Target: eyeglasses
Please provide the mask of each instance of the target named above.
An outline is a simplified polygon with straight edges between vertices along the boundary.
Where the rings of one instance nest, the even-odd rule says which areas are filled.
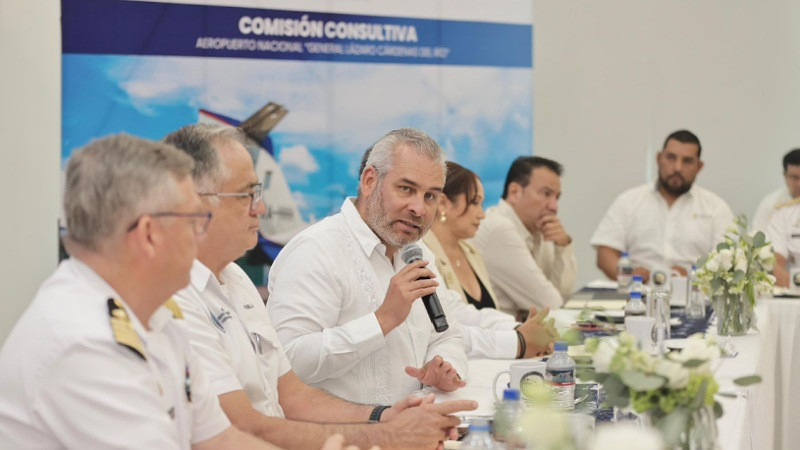
[[[250,199],[250,211],[257,211],[262,197],[262,184],[258,183],[251,187],[251,192],[241,193],[226,193],[222,192],[212,193],[200,193],[197,195],[204,196],[229,197],[236,197],[240,198],[249,197]]]
[[[194,232],[196,236],[201,236],[205,234],[207,230],[213,215],[211,212],[205,211],[207,212],[188,212],[184,213],[180,212],[159,212],[148,214],[144,214],[153,217],[179,217],[191,219]],[[137,228],[138,225],[141,218],[141,216],[126,230],[129,232]]]

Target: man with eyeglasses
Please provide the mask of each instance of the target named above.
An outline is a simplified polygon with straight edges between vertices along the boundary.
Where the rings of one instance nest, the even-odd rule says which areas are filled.
[[[192,159],[168,145],[120,135],[93,142],[69,158],[63,204],[67,226],[66,247],[71,255],[44,284],[9,336],[0,354],[0,441],[4,448],[148,448],[157,449],[276,448],[233,428],[215,396],[209,394],[209,382],[186,338],[181,310],[168,298],[189,282],[189,271],[197,251],[197,236],[206,231],[211,215],[201,204],[191,179]]]
[[[361,446],[380,445],[384,448],[433,448],[460,421],[445,414],[476,407],[475,402],[455,402],[432,404],[432,399],[407,398],[390,407],[354,404],[304,384],[292,370],[255,286],[234,261],[257,243],[258,217],[266,211],[260,197],[260,187],[242,133],[234,128],[200,124],[188,126],[168,135],[164,141],[186,151],[195,161],[194,179],[203,202],[215,214],[206,236],[199,244],[198,259],[192,268],[190,285],[175,296],[189,323],[190,339],[211,379],[211,392],[218,395],[223,409],[238,428],[287,448],[303,449],[317,447],[330,433],[342,433],[348,441]]]

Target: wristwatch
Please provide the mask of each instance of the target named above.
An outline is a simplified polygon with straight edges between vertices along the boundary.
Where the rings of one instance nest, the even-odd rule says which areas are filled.
[[[369,417],[369,422],[372,423],[376,423],[380,422],[380,419],[382,414],[385,410],[390,408],[390,406],[384,405],[377,405],[372,411]]]

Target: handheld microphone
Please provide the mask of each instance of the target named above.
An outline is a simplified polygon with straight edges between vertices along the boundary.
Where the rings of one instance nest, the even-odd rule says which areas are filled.
[[[436,293],[421,297],[425,307],[430,320],[436,332],[441,333],[449,328],[446,317]],[[421,248],[415,244],[409,244],[402,248],[401,253],[401,259],[407,264],[409,264],[422,259],[423,253]],[[428,279],[426,276],[419,279]]]

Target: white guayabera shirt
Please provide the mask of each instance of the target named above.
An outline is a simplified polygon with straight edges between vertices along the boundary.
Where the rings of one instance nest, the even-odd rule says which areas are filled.
[[[591,239],[592,246],[606,246],[619,251],[627,251],[634,265],[651,269],[663,267],[681,266],[688,269],[700,258],[711,252],[722,239],[726,229],[733,224],[734,215],[728,205],[717,195],[695,184],[688,192],[677,198],[670,208],[654,183],[648,183],[623,192],[617,197],[603,217]]]
[[[361,218],[351,199],[346,199],[340,212],[306,229],[292,240],[281,252],[270,270],[269,279],[270,298],[267,309],[296,374],[306,382],[352,402],[367,404],[392,404],[420,388],[419,380],[404,373],[407,366],[420,367],[437,355],[453,365],[462,378],[466,378],[467,366],[463,340],[453,317],[448,315],[449,329],[442,333],[435,333],[421,300],[415,301],[405,322],[384,336],[374,313],[383,302],[391,277],[405,265],[398,251],[393,262],[385,256],[385,247]],[[448,295],[442,283],[436,293],[441,298]],[[433,256],[428,252],[423,255],[433,266]]]

